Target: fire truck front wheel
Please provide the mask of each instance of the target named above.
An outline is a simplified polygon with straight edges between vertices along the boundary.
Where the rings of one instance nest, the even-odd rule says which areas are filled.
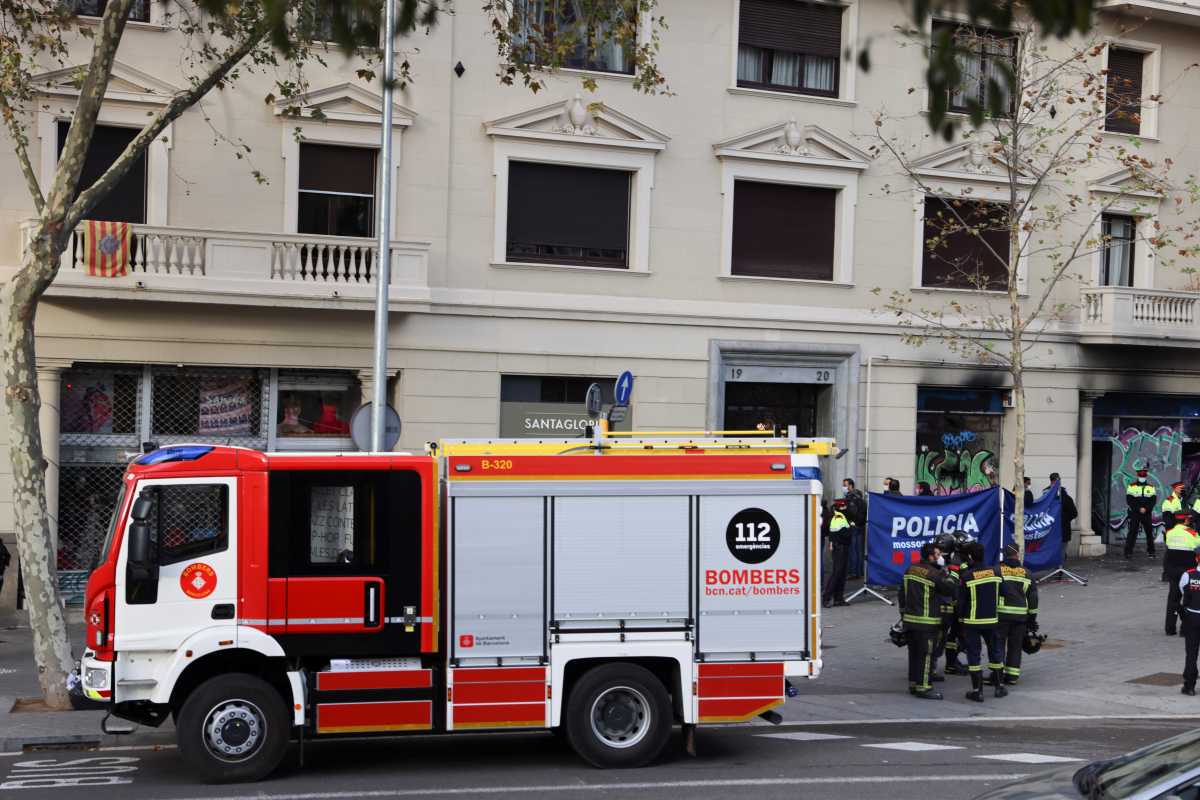
[[[179,750],[184,759],[203,780],[212,783],[228,783],[260,780],[274,770],[284,756],[290,733],[290,721],[284,701],[277,690],[264,680],[248,674],[235,673],[213,677],[196,687],[183,704],[178,715],[177,737]]]
[[[666,689],[657,677],[641,666],[625,663],[613,663],[594,668],[582,675],[571,691],[567,702],[565,726],[568,740],[573,748],[584,760],[599,768],[630,768],[644,766],[659,755],[669,738],[672,726],[672,705]]]

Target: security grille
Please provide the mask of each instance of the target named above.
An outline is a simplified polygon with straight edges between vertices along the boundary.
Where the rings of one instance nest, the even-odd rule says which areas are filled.
[[[152,369],[151,438],[158,445],[186,441],[197,441],[244,446],[266,449],[267,434],[264,422],[267,417],[267,372],[258,370],[236,370],[200,368],[168,368],[156,367]]]
[[[60,442],[62,446],[89,448],[104,447],[137,448],[141,423],[139,411],[142,405],[142,372],[141,368],[90,366],[65,372],[61,381],[60,402]]]
[[[115,503],[125,464],[63,464],[60,470],[60,485],[58,529],[59,546],[57,564],[60,571],[80,570],[89,571],[94,564],[105,536]]]

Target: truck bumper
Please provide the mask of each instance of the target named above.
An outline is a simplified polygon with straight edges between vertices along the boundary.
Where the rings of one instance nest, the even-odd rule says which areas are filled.
[[[110,701],[112,697],[112,662],[95,660],[93,651],[87,649],[81,659],[79,672],[81,679],[83,692],[89,699],[106,702]]]

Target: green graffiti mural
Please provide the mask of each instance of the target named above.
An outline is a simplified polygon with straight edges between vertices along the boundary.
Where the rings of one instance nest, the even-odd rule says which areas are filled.
[[[993,487],[996,483],[996,472],[995,453],[983,445],[972,431],[944,432],[941,436],[941,449],[923,449],[916,456],[916,481],[928,482],[935,494],[944,495],[973,491]]]
[[[1136,470],[1143,468],[1149,470],[1148,482],[1156,487],[1159,503],[1171,493],[1171,484],[1181,479],[1183,464],[1183,434],[1172,427],[1162,426],[1152,432],[1132,427],[1123,429],[1118,436],[1108,439],[1112,445],[1112,467],[1109,485],[1109,525],[1114,531],[1123,528],[1127,520],[1126,491],[1129,484],[1136,480]],[[1158,526],[1161,521],[1156,506],[1153,523]]]

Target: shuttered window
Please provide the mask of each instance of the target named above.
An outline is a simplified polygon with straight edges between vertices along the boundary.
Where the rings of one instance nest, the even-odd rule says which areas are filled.
[[[931,197],[924,199],[924,240],[922,274],[922,286],[976,290],[1004,290],[1006,283],[1009,248],[1009,231],[1007,223],[1007,205],[1002,203]]]
[[[839,70],[844,6],[798,0],[741,0],[739,16],[738,86],[767,89],[822,96],[837,97],[839,90]]]
[[[145,223],[147,211],[147,165],[146,154],[144,150],[134,161],[129,170],[87,215],[87,219],[136,223]],[[136,129],[111,126],[97,125],[94,129],[78,184],[80,190],[88,188],[107,171],[140,131]],[[59,122],[57,129],[57,148],[60,158],[69,130],[69,122]]]
[[[957,113],[968,113],[973,105],[977,104],[992,114],[993,102],[1004,117],[1012,113],[1012,100],[1007,97],[1008,87],[1004,64],[1011,70],[1015,60],[1017,39],[1010,33],[948,22],[934,21],[932,27],[932,38],[935,47],[947,47],[957,50],[955,60],[962,76],[958,86],[950,90],[948,106],[950,111]]]
[[[300,148],[299,173],[298,232],[325,235],[368,237],[373,236],[376,162],[376,149],[319,144],[301,143]]]
[[[834,267],[834,239],[837,190],[833,189],[746,181],[735,181],[731,274],[736,275],[818,280],[832,280]]]
[[[1136,134],[1141,132],[1141,103],[1143,87],[1143,77],[1144,53],[1110,46],[1108,53],[1106,92],[1106,114],[1105,127],[1106,131]]]
[[[509,163],[506,257],[508,261],[620,268],[628,268],[628,253],[631,173],[626,171],[515,161]]]

